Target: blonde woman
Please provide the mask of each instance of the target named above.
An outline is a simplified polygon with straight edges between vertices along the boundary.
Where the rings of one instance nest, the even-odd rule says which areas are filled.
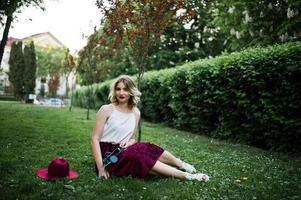
[[[130,175],[137,178],[143,178],[150,174],[154,174],[175,177],[181,179],[204,181],[208,181],[209,177],[205,174],[199,173],[195,173],[196,169],[191,165],[181,160],[162,148],[154,144],[142,142],[136,143],[135,139],[135,135],[140,117],[140,112],[137,106],[141,94],[132,79],[128,75],[123,75],[118,77],[111,87],[111,90],[109,96],[111,103],[107,105],[102,106],[97,113],[96,120],[92,135],[92,142],[91,140],[92,149],[95,160],[98,177],[109,178],[110,174],[117,176]],[[118,155],[118,161],[104,168],[103,160],[108,153],[112,152],[120,146],[124,151]]]

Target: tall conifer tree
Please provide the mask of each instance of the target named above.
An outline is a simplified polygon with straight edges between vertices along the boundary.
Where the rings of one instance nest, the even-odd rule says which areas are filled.
[[[9,76],[9,80],[13,87],[15,86],[16,78],[16,72],[17,74],[16,69],[17,69],[16,64],[16,60],[14,59],[16,56],[17,52],[17,48],[18,48],[16,43],[14,42],[11,47],[10,55],[9,60],[9,70],[8,74]],[[14,93],[15,95],[15,92]]]
[[[24,91],[26,95],[26,101],[28,98],[29,94],[34,94],[35,83],[36,77],[36,67],[37,69],[35,50],[34,44],[32,41],[30,44],[25,46],[24,51],[24,61],[25,65],[24,78]]]
[[[14,90],[14,94],[17,98],[22,99],[24,99],[25,92],[24,91],[24,80],[23,75],[25,70],[24,57],[22,47],[22,42],[17,42],[19,43],[13,43],[9,59],[10,70],[9,75],[9,79],[13,86]]]

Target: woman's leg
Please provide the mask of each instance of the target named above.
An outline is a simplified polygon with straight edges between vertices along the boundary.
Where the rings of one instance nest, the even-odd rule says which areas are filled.
[[[174,177],[182,179],[186,179],[186,175],[187,173],[170,166],[158,160],[155,165],[154,165],[150,171],[151,174],[157,174],[161,175]]]
[[[192,174],[187,172],[184,172],[168,165],[160,161],[157,161],[155,165],[152,168],[149,173],[153,174],[157,174],[167,176],[173,177],[181,179],[190,180],[205,181],[205,182],[209,181],[209,176],[205,174],[201,173]]]
[[[195,173],[196,171],[196,169],[191,165],[185,162],[184,162],[178,158],[177,158],[169,152],[165,150],[159,158],[159,162],[160,161],[166,164],[175,166],[190,173]]]
[[[169,152],[165,150],[159,158],[159,162],[160,161],[166,164],[175,166],[179,168],[182,166],[182,161],[178,158],[177,158]]]

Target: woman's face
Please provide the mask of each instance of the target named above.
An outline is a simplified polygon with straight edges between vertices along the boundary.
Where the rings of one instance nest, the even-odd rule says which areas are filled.
[[[118,103],[126,103],[128,102],[130,98],[130,94],[128,90],[123,82],[119,82],[116,86],[116,97],[118,101]]]

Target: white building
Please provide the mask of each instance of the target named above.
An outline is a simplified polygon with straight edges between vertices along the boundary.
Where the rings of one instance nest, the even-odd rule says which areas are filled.
[[[34,42],[35,46],[40,46],[44,47],[47,46],[51,46],[55,48],[66,48],[54,35],[49,32],[43,32],[45,33],[40,33],[26,37],[22,39],[20,39],[9,37],[6,44],[3,57],[0,68],[0,94],[4,94],[4,87],[8,87],[10,85],[8,77],[7,72],[9,72],[9,66],[8,62],[10,54],[12,42],[21,41],[25,44],[28,43],[32,41]],[[59,87],[57,91],[57,95],[61,96],[65,95],[66,91],[66,75],[61,73],[60,78],[60,82]],[[40,94],[41,86],[44,83],[41,83],[41,78],[37,78],[36,81],[35,93],[36,95]],[[68,84],[70,89],[74,84],[75,86],[75,75],[71,73],[68,79]],[[46,77],[43,78],[46,78],[46,84],[44,84],[45,91],[46,93],[49,91],[47,82],[49,81],[50,77],[50,76]]]
[[[8,77],[9,68],[9,64],[8,64],[11,48],[12,43],[15,42],[19,41],[21,40],[16,38],[10,37],[7,40],[6,46],[5,47],[3,56],[2,61],[0,67],[0,95],[2,95],[4,94],[4,90],[5,86],[7,89],[10,85],[10,83]]]

